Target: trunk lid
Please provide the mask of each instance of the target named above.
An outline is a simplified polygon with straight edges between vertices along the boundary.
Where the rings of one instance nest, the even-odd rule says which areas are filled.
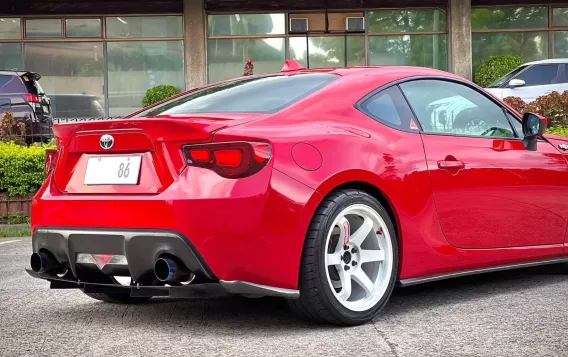
[[[243,115],[231,114],[200,114],[193,116],[183,115],[151,117],[147,118],[103,120],[56,124],[53,129],[58,142],[59,155],[54,173],[54,183],[61,192],[69,194],[157,194],[168,188],[186,167],[181,149],[183,145],[211,142],[215,131],[265,117],[264,114]]]

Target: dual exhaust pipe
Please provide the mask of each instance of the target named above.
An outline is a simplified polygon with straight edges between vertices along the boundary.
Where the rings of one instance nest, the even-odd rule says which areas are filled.
[[[154,274],[157,279],[162,282],[186,282],[190,280],[192,274],[186,266],[175,258],[168,258],[162,257],[157,260],[154,266]],[[63,270],[61,264],[55,259],[51,253],[47,252],[41,252],[37,253],[33,253],[30,259],[30,264],[33,271],[37,273],[58,274]]]

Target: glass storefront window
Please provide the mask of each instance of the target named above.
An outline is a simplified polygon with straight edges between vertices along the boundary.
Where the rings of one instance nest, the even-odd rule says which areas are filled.
[[[183,16],[160,16],[134,17],[120,16],[118,17],[106,17],[106,27],[107,37],[115,39],[126,38],[183,38]]]
[[[249,58],[254,61],[254,74],[274,72],[281,70],[285,61],[286,55],[284,38],[267,38],[263,39],[256,38],[252,39],[209,39],[207,42],[207,58],[208,80],[210,84],[219,81],[242,76],[244,72],[245,63]]]
[[[43,43],[25,43],[24,56],[26,69],[39,73],[42,77],[40,82],[47,95],[52,101],[52,111],[55,118],[104,117],[104,67],[103,42],[80,42],[52,43]]]
[[[365,65],[365,38],[362,36],[347,36],[347,52],[345,46],[345,37],[310,37],[307,43],[306,37],[293,37],[289,39],[290,50],[290,58],[296,60],[304,66],[308,66],[306,58],[306,48],[309,43],[309,68],[316,68],[343,67],[348,66]]]
[[[548,28],[548,7],[495,7],[493,8],[476,8],[472,9],[472,31],[481,30],[508,29],[523,29]]]
[[[0,70],[5,70],[22,69],[22,43],[0,43]]]
[[[568,31],[557,31],[559,32],[554,32],[554,52],[555,58],[568,58]]]
[[[552,19],[553,24],[551,24],[555,27],[568,27],[568,8],[554,8],[553,11],[553,21]]]
[[[21,20],[18,18],[0,18],[0,39],[8,40],[15,39],[21,39]]]
[[[208,16],[208,36],[224,36],[247,35],[285,35],[286,18],[284,14],[231,14],[229,15],[212,15]]]
[[[499,32],[495,33],[472,33],[472,48],[473,68],[476,69],[480,63],[494,55],[510,55],[519,56],[526,62],[545,59],[549,57],[548,48],[548,32]]]
[[[427,67],[445,70],[447,69],[447,35],[402,35],[400,36],[375,36],[369,37],[369,56],[368,60],[370,65],[403,65]]]
[[[102,37],[102,32],[101,19],[66,19],[66,37],[71,38],[98,38]]]
[[[147,90],[157,85],[164,84],[173,85],[181,90],[185,90],[184,59],[184,48],[183,41],[138,41],[134,42],[107,42],[108,80],[109,116],[124,116],[142,108],[142,101]]]
[[[408,32],[443,32],[447,31],[446,16],[445,12],[441,10],[380,10],[367,12],[367,24],[369,33],[385,33]]]
[[[25,24],[25,38],[62,38],[62,19],[26,19]]]

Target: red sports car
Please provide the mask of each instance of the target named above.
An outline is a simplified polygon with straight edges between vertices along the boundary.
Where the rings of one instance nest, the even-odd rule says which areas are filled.
[[[446,72],[414,67],[366,67],[308,70],[290,61],[280,73],[248,76],[192,90],[121,119],[54,125],[58,150],[49,154],[46,162],[47,180],[32,202],[33,251],[30,275],[51,281],[51,288],[78,288],[91,297],[108,302],[142,302],[154,296],[187,297],[229,294],[284,297],[303,318],[350,326],[368,321],[385,305],[396,284],[404,286],[468,274],[567,261],[565,253],[568,212],[568,139],[544,134],[546,120],[534,114],[520,114],[470,82]]]

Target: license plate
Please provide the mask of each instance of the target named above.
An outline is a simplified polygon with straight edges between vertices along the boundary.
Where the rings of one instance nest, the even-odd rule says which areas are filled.
[[[89,157],[84,180],[85,185],[138,185],[142,156],[140,155],[124,155],[122,156],[107,156]]]

